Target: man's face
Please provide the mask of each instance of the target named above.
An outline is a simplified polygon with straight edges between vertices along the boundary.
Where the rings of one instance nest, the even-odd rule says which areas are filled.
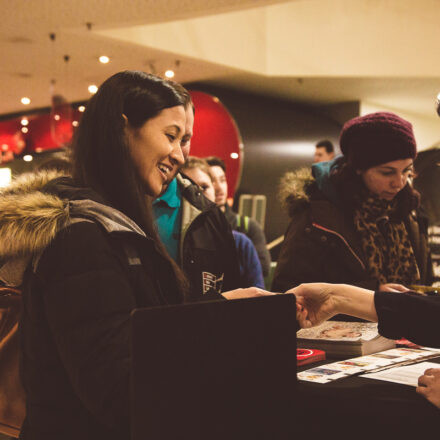
[[[333,159],[334,158],[334,154],[333,152],[329,153],[327,152],[325,147],[316,147],[314,157],[314,163],[328,161]]]
[[[223,170],[220,166],[210,166],[210,172],[213,184],[215,191],[215,202],[217,206],[222,207],[226,204],[228,191],[228,186],[225,174]]]
[[[194,115],[194,111],[191,104],[186,107],[185,112],[186,121],[185,122],[185,132],[182,138],[181,144],[181,148],[185,161],[189,155],[190,151],[191,139],[193,135]]]

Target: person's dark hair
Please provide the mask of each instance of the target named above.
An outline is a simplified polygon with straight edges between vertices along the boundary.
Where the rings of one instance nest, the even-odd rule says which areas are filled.
[[[132,128],[140,128],[146,121],[155,117],[164,109],[182,105],[187,106],[192,102],[189,94],[181,85],[140,71],[123,71],[112,76],[105,81],[88,103],[73,141],[73,177],[78,184],[93,188],[111,205],[135,221],[147,234],[153,238],[161,252],[171,263],[182,290],[182,294],[186,295],[187,282],[182,272],[169,256],[159,238],[153,219],[150,197],[146,197],[142,181],[129,152],[126,142],[124,114]]]
[[[224,161],[220,158],[216,156],[210,156],[204,158],[210,167],[211,166],[219,166],[226,174],[226,166]]]
[[[355,209],[360,206],[367,192],[361,176],[357,172],[354,167],[342,159],[340,166],[332,171],[330,178],[341,198],[341,202],[344,208],[348,213],[352,214]],[[406,217],[411,211],[419,207],[420,203],[420,194],[408,183],[396,196],[397,204],[397,208],[394,214],[396,221],[400,221]]]
[[[325,149],[327,153],[331,153],[334,152],[334,147],[331,141],[327,140],[320,140],[315,146],[315,148],[325,148]]]

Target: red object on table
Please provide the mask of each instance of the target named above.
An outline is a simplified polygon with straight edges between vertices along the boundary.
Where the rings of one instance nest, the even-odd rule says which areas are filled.
[[[325,351],[315,349],[311,349],[299,348],[301,349],[297,349],[297,365],[300,366],[305,365],[310,363],[314,363],[326,359],[326,355]]]

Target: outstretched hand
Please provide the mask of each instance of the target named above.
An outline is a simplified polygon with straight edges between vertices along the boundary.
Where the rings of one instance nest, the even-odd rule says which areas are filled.
[[[335,285],[324,283],[309,283],[299,285],[299,286],[289,290],[285,293],[295,294],[297,303],[297,317],[299,324],[302,328],[308,328],[319,324],[328,319],[336,314],[336,306],[334,297],[332,294],[332,289]]]

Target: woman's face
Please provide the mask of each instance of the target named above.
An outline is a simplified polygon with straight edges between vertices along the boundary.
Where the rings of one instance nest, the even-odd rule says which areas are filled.
[[[154,198],[158,197],[169,183],[175,176],[179,168],[183,165],[185,159],[183,150],[185,143],[186,114],[183,106],[176,106],[162,110],[156,117],[146,121],[140,128],[134,128],[127,122],[126,129],[127,141],[131,156],[142,180],[145,186],[145,192]]]
[[[365,185],[369,191],[381,199],[392,200],[404,187],[408,183],[408,178],[412,176],[413,172],[413,159],[402,159],[382,164],[359,172]]]
[[[210,200],[215,203],[215,191],[210,176],[199,168],[185,168],[184,173],[194,181],[201,189],[206,198]]]

